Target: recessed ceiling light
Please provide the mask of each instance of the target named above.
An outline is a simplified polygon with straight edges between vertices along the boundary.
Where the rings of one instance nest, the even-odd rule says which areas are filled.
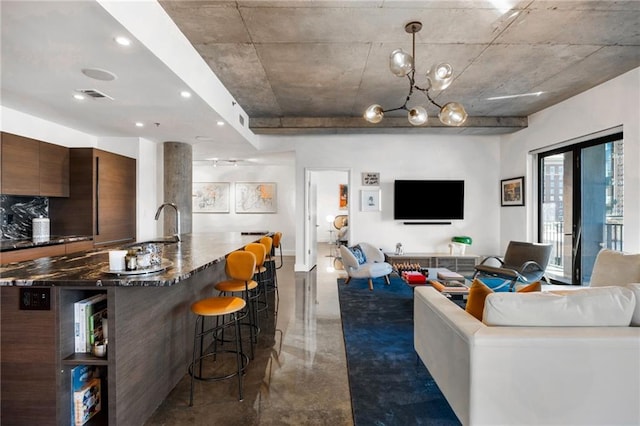
[[[144,123],[140,122],[136,122],[135,125],[137,127],[144,127]]]
[[[86,68],[81,70],[83,74],[90,78],[102,81],[113,81],[118,77],[113,73],[106,70],[95,68]]]
[[[128,38],[124,36],[119,36],[114,39],[116,42],[117,43],[123,46],[128,46],[131,44],[131,40]]]
[[[188,91],[181,91],[180,93],[181,97],[185,98],[189,98],[191,97],[191,93]]]
[[[213,137],[209,136],[196,136],[195,139],[199,141],[213,141],[214,139]]]
[[[222,121],[220,120],[215,123],[219,126],[223,126],[226,124]]]
[[[77,93],[72,96],[77,100],[84,100],[85,98],[86,97],[80,94]]]

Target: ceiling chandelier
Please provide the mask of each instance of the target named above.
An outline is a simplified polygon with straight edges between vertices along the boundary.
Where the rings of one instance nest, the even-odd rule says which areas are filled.
[[[429,102],[440,109],[439,118],[442,123],[449,126],[460,126],[465,122],[468,116],[463,106],[456,102],[450,102],[442,106],[435,102],[429,93],[430,90],[439,91],[446,89],[453,80],[453,67],[447,63],[440,63],[432,66],[426,75],[426,84],[423,88],[415,84],[415,34],[421,30],[422,22],[414,21],[405,25],[405,32],[412,34],[412,56],[400,49],[396,49],[390,54],[389,65],[391,72],[398,77],[407,77],[409,82],[409,92],[406,97],[404,104],[399,107],[385,110],[378,104],[374,104],[368,107],[364,114],[365,120],[373,124],[379,123],[383,118],[385,112],[401,110],[408,111],[408,121],[416,127],[425,124],[428,119],[428,112],[422,105],[409,109],[407,106],[415,90],[419,91],[425,94]]]

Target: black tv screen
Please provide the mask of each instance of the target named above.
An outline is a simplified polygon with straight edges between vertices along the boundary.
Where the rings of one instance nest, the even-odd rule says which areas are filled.
[[[401,220],[445,220],[464,219],[464,180],[394,180],[394,219]]]

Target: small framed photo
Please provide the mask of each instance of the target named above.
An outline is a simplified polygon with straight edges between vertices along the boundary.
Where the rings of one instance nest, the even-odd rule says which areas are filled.
[[[366,212],[372,212],[381,210],[380,203],[380,190],[361,190],[361,211]]]
[[[513,178],[501,180],[501,206],[524,206],[524,177],[517,177]]]

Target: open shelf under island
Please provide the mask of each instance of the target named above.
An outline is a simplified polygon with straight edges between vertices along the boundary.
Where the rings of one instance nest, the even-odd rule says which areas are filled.
[[[46,258],[0,266],[0,302],[1,372],[2,388],[0,392],[1,418],[12,424],[67,425],[71,416],[71,371],[75,365],[98,365],[105,373],[105,405],[89,424],[121,425],[142,425],[186,373],[191,357],[194,319],[189,306],[195,300],[215,294],[214,284],[225,277],[225,256],[262,236],[231,233],[182,234],[180,243],[165,243],[163,257],[172,263],[171,267],[159,273],[127,276],[108,274],[108,248],[69,255]],[[101,292],[107,293],[109,340],[106,358],[101,358],[88,354],[74,352],[74,303],[86,297]],[[46,289],[51,309],[27,310],[20,308],[20,288]],[[22,392],[26,383],[38,388],[38,397],[32,392]]]

